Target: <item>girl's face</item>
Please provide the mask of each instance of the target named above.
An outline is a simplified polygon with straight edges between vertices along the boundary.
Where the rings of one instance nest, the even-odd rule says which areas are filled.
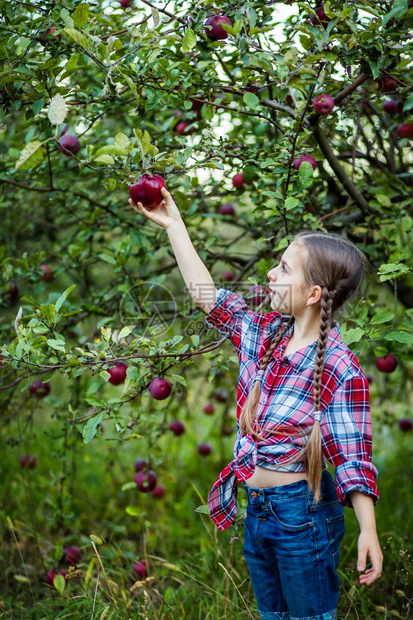
[[[293,243],[284,252],[278,265],[268,271],[269,287],[271,291],[271,305],[272,309],[295,317],[299,316],[305,311],[306,305],[312,290],[314,287],[308,285],[304,275],[302,266],[308,258],[308,252],[304,244]]]

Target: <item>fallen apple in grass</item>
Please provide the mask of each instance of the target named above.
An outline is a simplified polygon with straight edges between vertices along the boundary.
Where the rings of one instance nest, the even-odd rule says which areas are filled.
[[[136,575],[141,579],[146,579],[148,575],[148,568],[147,563],[144,559],[142,561],[134,563],[132,568],[134,573],[135,574],[131,574],[135,577]]]
[[[65,554],[66,563],[69,565],[74,565],[78,564],[81,559],[82,555],[81,551],[77,546],[73,545],[72,546],[62,549]]]
[[[163,200],[161,192],[162,187],[166,187],[164,180],[161,176],[154,174],[152,177],[147,173],[141,175],[137,183],[129,187],[129,191],[130,197],[135,204],[141,202],[145,208],[153,208],[159,206]]]

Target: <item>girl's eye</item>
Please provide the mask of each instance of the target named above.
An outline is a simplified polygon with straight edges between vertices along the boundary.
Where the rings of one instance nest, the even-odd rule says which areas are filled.
[[[282,266],[282,271],[285,272],[286,272],[286,270],[284,264],[280,265]]]

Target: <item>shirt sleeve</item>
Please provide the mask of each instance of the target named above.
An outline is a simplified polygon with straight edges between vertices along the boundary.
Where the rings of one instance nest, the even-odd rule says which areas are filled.
[[[262,314],[251,311],[242,295],[220,288],[218,290],[215,304],[205,319],[208,325],[215,328],[232,342],[237,350],[239,356],[243,355],[250,358],[257,358],[259,347],[265,337],[270,335],[271,339],[281,322],[282,315],[278,312],[273,312]]]
[[[323,450],[327,458],[335,467],[335,482],[338,499],[342,505],[352,506],[349,493],[357,490],[371,496],[375,505],[380,495],[376,484],[377,470],[371,459],[372,451],[371,421],[368,383],[364,375],[360,374],[345,380],[336,392],[326,411],[324,422],[321,426],[323,446]]]

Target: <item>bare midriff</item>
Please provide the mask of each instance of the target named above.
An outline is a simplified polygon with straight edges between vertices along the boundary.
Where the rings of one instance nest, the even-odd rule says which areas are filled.
[[[256,466],[253,475],[244,482],[250,487],[261,488],[270,487],[287,485],[302,480],[306,480],[307,476],[305,472],[284,472],[272,470],[258,466]]]

